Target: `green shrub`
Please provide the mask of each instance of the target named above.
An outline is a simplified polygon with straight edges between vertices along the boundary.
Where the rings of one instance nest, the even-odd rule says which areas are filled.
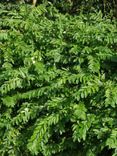
[[[85,156],[96,156],[99,154],[104,155],[106,151],[110,151],[113,156],[117,155],[117,84],[117,45],[117,23],[108,19],[103,19],[101,13],[93,14],[86,16],[81,15],[73,17],[69,15],[63,15],[57,12],[57,11],[53,6],[47,7],[40,5],[38,7],[32,8],[23,6],[17,11],[14,9],[10,11],[1,10],[0,31],[0,116],[0,156],[28,156],[32,155],[45,156],[67,156],[72,155]]]

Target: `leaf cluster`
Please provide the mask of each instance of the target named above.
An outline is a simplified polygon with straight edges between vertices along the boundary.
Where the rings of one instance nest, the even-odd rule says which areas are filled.
[[[111,155],[115,156],[117,153],[117,96],[117,45],[117,23],[108,19],[103,19],[101,12],[94,14],[90,14],[87,16],[81,15],[73,17],[67,14],[65,15],[60,14],[52,5],[48,6],[42,4],[34,8],[27,6],[22,6],[17,10],[8,11],[3,9],[0,13],[1,17],[0,24],[0,155],[3,156],[9,155],[10,156],[34,155],[43,156],[58,156],[67,155],[96,156],[106,149],[111,151]]]

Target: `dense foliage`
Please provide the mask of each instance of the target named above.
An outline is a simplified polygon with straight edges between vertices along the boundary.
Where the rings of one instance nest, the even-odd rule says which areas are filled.
[[[37,5],[47,2],[52,3],[60,12],[64,13],[68,12],[66,13],[73,14],[80,14],[78,13],[83,12],[87,14],[87,13],[92,12],[96,10],[101,10],[104,16],[106,14],[111,14],[111,16],[117,17],[117,0],[1,0],[1,2],[6,4],[6,5],[10,3],[13,4],[13,3],[17,4],[19,3],[32,4],[36,2],[36,6]]]
[[[9,11],[1,9],[0,14],[1,18],[0,23],[0,156],[30,156],[34,155],[43,156],[88,156],[107,155],[105,154],[116,156],[117,154],[117,69],[117,23],[109,19],[103,18],[101,12],[85,16],[81,14],[78,16],[62,15],[52,6],[39,5],[38,7],[33,8],[29,6],[23,6]]]

